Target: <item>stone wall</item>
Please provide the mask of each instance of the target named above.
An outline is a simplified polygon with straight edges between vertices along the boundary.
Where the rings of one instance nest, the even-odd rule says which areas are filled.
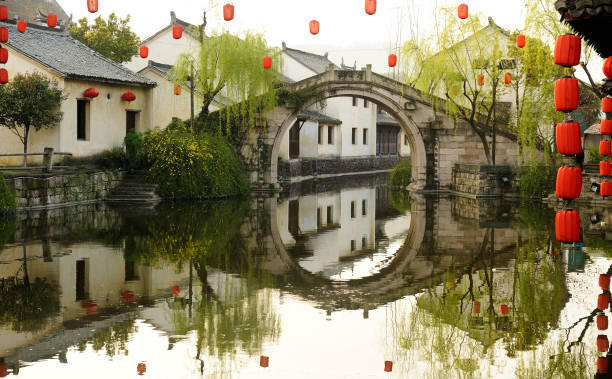
[[[459,195],[477,198],[493,198],[511,194],[518,194],[518,183],[516,176],[513,172],[511,167],[507,166],[469,165],[459,164],[455,164],[452,173],[451,190]],[[506,182],[501,178],[505,178],[509,181]]]
[[[11,177],[5,178],[8,185],[16,194],[18,210],[56,207],[66,205],[89,203],[104,199],[109,192],[118,185],[123,174],[119,172],[104,171],[87,173],[55,175],[41,175],[22,177]]]
[[[410,158],[398,157],[385,157],[373,156],[371,157],[349,158],[315,159],[301,159],[288,161],[284,161],[278,165],[278,170],[279,180],[286,181],[298,180],[301,178],[310,178],[323,175],[334,175],[352,173],[390,170],[398,164],[404,159],[410,160]]]

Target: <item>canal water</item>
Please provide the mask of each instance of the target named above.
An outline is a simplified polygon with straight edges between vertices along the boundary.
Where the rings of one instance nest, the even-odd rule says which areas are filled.
[[[599,330],[610,310],[597,311],[600,274],[608,272],[612,264],[611,232],[606,209],[582,209],[584,246],[561,246],[555,243],[553,210],[541,204],[418,196],[388,189],[385,176],[362,176],[296,184],[276,197],[222,201],[162,204],[154,208],[95,205],[26,213],[0,220],[0,377],[39,378],[245,378],[593,378],[608,349],[607,330]]]

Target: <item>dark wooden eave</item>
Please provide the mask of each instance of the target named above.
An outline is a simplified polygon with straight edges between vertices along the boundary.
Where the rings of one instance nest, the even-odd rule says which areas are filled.
[[[573,30],[591,46],[603,59],[612,56],[612,0],[558,0],[555,4],[556,8],[561,15],[561,20],[571,26]]]

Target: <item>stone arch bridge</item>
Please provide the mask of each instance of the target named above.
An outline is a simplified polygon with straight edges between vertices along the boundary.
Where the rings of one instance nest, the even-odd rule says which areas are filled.
[[[306,101],[302,108],[307,108],[323,98],[346,97],[356,97],[365,99],[376,104],[395,118],[408,137],[412,155],[412,189],[419,191],[446,188],[451,184],[454,163],[473,164],[487,164],[481,141],[466,121],[456,120],[445,113],[443,100],[435,109],[417,90],[385,76],[372,72],[370,64],[361,70],[338,70],[330,65],[326,72],[285,86],[290,91],[310,90],[321,95]],[[283,137],[297,121],[299,109],[286,106],[278,106],[264,116],[268,125],[263,132],[253,134],[249,145],[261,147],[259,149],[245,148],[243,152],[249,161],[257,163],[251,165],[251,182],[258,183],[261,188],[277,187],[278,183],[277,175],[279,150]],[[518,152],[517,146],[509,134],[502,131],[508,128],[498,124],[498,131],[496,141],[496,164],[515,164]]]

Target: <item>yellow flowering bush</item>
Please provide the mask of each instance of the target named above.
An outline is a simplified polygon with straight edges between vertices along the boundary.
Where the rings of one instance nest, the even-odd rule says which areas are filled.
[[[237,155],[223,138],[207,134],[196,135],[178,130],[169,129],[145,134],[143,143],[145,159],[148,167],[150,179],[159,184],[162,195],[171,198],[195,198],[227,196],[243,193],[248,190],[244,167]]]

